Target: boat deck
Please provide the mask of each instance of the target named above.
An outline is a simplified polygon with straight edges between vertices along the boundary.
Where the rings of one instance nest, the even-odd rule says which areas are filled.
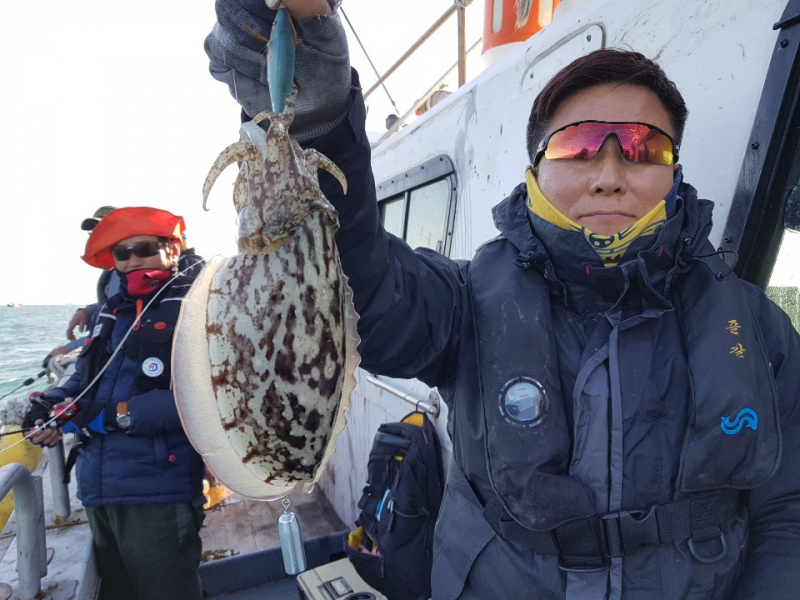
[[[206,519],[201,532],[203,543],[203,561],[200,572],[208,599],[247,600],[253,598],[267,600],[297,599],[296,581],[284,572],[278,533],[278,520],[283,511],[281,501],[267,502],[247,499],[215,485],[217,497],[222,499],[206,511]],[[70,484],[71,514],[62,524],[54,524],[52,489],[46,453],[35,472],[43,479],[47,555],[49,560],[47,572],[41,583],[43,597],[49,600],[94,600],[99,588],[91,550],[91,535],[84,510],[77,498],[75,477]],[[345,526],[334,511],[321,489],[317,487],[310,494],[297,489],[290,494],[291,510],[297,514],[305,542],[309,569],[341,556]],[[16,513],[12,515],[0,536],[0,598],[9,598],[17,589]]]
[[[256,501],[232,494],[206,512],[206,519],[201,535],[204,550],[201,574],[209,600],[297,600],[298,588],[294,578],[284,573],[277,525],[284,508],[280,501]],[[306,545],[309,568],[328,561],[342,551],[344,525],[334,511],[320,488],[316,487],[310,494],[296,488],[289,496],[292,503],[292,511],[297,515]]]
[[[280,543],[277,528],[278,520],[283,511],[283,507],[280,501],[257,501],[248,499],[236,494],[231,494],[215,506],[206,510],[206,519],[201,534],[204,549],[203,562],[207,562],[241,554],[245,554],[278,547]],[[315,538],[343,531],[346,527],[334,511],[321,489],[317,486],[310,494],[296,488],[289,497],[292,503],[292,510],[298,517],[304,539]]]

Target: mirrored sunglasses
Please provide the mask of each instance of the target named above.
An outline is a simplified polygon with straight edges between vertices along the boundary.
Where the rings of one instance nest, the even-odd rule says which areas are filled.
[[[569,124],[551,133],[540,142],[534,163],[534,167],[543,156],[549,160],[570,159],[590,159],[595,157],[609,136],[614,135],[621,146],[623,158],[629,162],[662,165],[673,165],[678,159],[679,146],[672,137],[659,128],[645,123],[631,122],[609,122],[588,120]]]
[[[160,249],[164,247],[164,242],[158,241],[143,241],[127,247],[117,246],[112,247],[111,251],[114,258],[119,261],[125,261],[129,260],[132,254],[140,258],[146,258],[158,254]]]

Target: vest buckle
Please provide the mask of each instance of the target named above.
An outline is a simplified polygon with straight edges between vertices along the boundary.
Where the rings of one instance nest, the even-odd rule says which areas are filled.
[[[603,572],[608,570],[610,566],[610,560],[605,558],[598,559],[593,557],[571,557],[559,556],[558,569],[564,572],[583,573]]]
[[[601,517],[606,538],[608,556],[613,557],[632,555],[646,545],[660,545],[660,540],[656,515],[656,506],[646,510],[621,511]]]

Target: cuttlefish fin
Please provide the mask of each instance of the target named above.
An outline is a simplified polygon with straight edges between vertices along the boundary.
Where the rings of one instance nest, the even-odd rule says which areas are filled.
[[[313,149],[307,149],[303,151],[309,166],[325,170],[335,177],[342,187],[344,194],[347,194],[347,181],[342,171],[326,156]]]
[[[210,169],[203,186],[203,209],[207,211],[207,203],[208,197],[213,186],[220,175],[227,167],[235,162],[241,162],[246,164],[249,169],[255,169],[255,171],[263,171],[262,159],[259,151],[257,147],[251,143],[241,141],[230,145],[221,152]]]

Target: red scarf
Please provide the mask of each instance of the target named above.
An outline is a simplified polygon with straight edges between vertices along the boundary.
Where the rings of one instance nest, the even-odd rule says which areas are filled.
[[[161,285],[171,277],[171,271],[164,269],[138,269],[124,274],[124,279],[127,291],[130,296],[145,296],[150,294],[157,290]]]

